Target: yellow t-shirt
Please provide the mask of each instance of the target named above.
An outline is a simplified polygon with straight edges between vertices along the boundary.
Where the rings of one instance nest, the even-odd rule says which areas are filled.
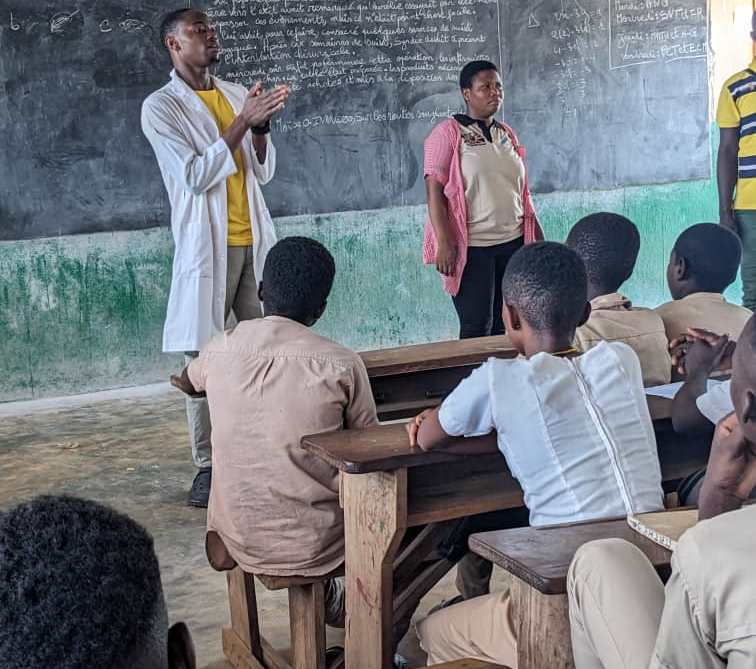
[[[748,68],[734,75],[725,82],[720,95],[717,110],[717,122],[720,128],[739,128],[738,176],[734,209],[739,210],[756,210],[756,59]]]
[[[251,221],[246,184],[246,175],[240,148],[233,155],[238,171],[227,179],[228,236],[227,241],[227,246],[251,246],[253,241],[251,226]],[[230,104],[222,93],[216,89],[205,91],[196,91],[216,120],[221,132],[225,132],[235,118],[235,114]]]

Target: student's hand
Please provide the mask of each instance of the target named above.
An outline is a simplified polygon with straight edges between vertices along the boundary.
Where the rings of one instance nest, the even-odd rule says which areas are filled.
[[[442,239],[437,240],[436,267],[438,272],[445,276],[452,276],[455,272],[457,256],[457,248],[453,243]]]
[[[689,328],[688,333],[671,341],[670,348],[673,365],[681,375],[692,375],[698,373],[704,373],[708,376],[712,371],[726,371],[732,368],[732,359],[736,346],[736,342],[729,339],[729,335],[721,335],[699,328]]]
[[[409,439],[410,446],[414,448],[418,446],[417,440],[417,436],[421,425],[424,421],[434,410],[432,409],[427,409],[410,420],[406,425],[406,429]]]
[[[756,454],[754,450],[754,445],[746,440],[736,415],[732,413],[723,419],[716,428],[707,469],[705,486],[715,489],[736,498],[741,501],[748,499],[756,485]]]
[[[205,393],[199,393],[194,387],[188,375],[188,367],[185,367],[180,375],[171,375],[170,380],[171,385],[188,395],[195,397],[200,397],[205,396]]]
[[[735,234],[739,236],[739,228],[732,209],[726,211],[720,212],[720,225],[721,225]]]
[[[258,127],[263,126],[277,113],[282,110],[289,95],[289,86],[281,85],[269,90],[264,90],[258,81],[249,91],[242,109],[241,114],[248,127]]]

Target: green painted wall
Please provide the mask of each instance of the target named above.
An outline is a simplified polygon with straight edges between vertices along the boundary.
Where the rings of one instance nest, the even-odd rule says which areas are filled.
[[[0,401],[56,396],[165,380],[180,364],[179,357],[160,354],[161,331],[170,278],[172,240],[166,228],[143,231],[0,243]],[[409,207],[386,210],[288,218],[277,221],[279,235],[308,235],[323,241],[337,258],[337,280],[326,315],[318,327],[321,332],[359,350],[455,337],[457,325],[450,301],[442,291],[434,270],[421,265],[420,254],[424,207]],[[574,221],[590,211],[607,210],[627,214],[641,229],[643,244],[636,272],[624,291],[639,305],[653,306],[667,300],[664,272],[670,249],[679,232],[693,223],[716,220],[717,205],[715,184],[710,180],[615,190],[536,196],[536,204],[549,239],[563,240]],[[739,302],[741,288],[733,285],[727,296]]]

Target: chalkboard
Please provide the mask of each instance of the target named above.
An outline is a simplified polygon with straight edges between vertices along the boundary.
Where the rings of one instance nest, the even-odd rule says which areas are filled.
[[[707,19],[706,0],[508,0],[502,3],[502,30],[504,70],[507,95],[504,112],[528,150],[532,188],[537,192],[581,190],[704,178],[710,177],[710,148],[708,118]]]
[[[357,210],[423,202],[422,143],[433,124],[459,110],[458,72],[466,61],[482,57],[502,64],[506,87],[505,114],[527,145],[534,190],[568,190],[700,178],[709,176],[705,0],[378,0],[193,0],[217,22],[223,48],[217,75],[243,84],[289,82],[294,90],[286,111],[272,125],[280,160],[277,176],[264,190],[273,215]],[[168,202],[152,151],[141,133],[139,118],[142,99],[165,83],[171,63],[157,36],[157,26],[167,4],[151,0],[0,0],[0,125],[4,140],[0,149],[0,239],[19,239],[77,233],[145,228],[169,223]]]
[[[138,4],[124,0],[0,0],[0,195],[0,239],[17,239],[108,230],[138,229],[168,224],[169,212],[164,188],[152,151],[142,136],[140,125],[141,100],[164,83],[171,64],[155,33],[166,4],[160,1],[142,0]]]

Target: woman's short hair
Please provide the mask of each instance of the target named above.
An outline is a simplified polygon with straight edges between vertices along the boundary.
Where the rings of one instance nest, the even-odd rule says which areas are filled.
[[[460,74],[460,87],[462,90],[469,89],[472,87],[474,77],[480,72],[492,70],[498,72],[497,66],[492,62],[484,60],[476,60],[468,63],[464,66]]]

